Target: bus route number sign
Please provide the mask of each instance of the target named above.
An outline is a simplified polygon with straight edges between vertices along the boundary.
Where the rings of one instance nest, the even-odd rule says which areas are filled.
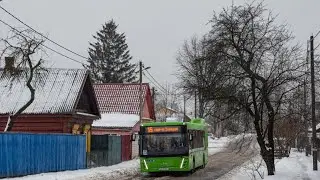
[[[165,127],[147,127],[147,133],[174,133],[181,132],[181,131],[180,127],[176,126],[169,126]]]

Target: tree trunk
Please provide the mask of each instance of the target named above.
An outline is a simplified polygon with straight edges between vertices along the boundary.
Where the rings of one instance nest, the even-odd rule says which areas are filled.
[[[12,117],[11,120],[8,125],[7,131],[11,131],[13,127],[16,120],[20,114],[30,106],[33,102],[35,98],[35,90],[31,83],[34,77],[34,72],[41,64],[41,59],[33,68],[32,63],[28,55],[28,60],[27,62],[29,66],[30,70],[30,74],[29,76],[26,84],[30,92],[30,98],[27,103],[20,108]]]
[[[271,148],[267,145],[266,144],[264,140],[261,132],[259,126],[257,126],[257,122],[255,122],[256,128],[258,127],[257,134],[257,140],[260,147],[261,153],[261,155],[266,164],[268,173],[268,175],[274,175],[275,170],[274,159],[274,153],[273,148]]]
[[[267,167],[268,175],[274,175],[275,169],[274,158],[274,154],[272,150],[268,150],[264,153],[263,153],[262,157],[265,162]]]
[[[267,167],[268,175],[274,175],[275,167],[273,158],[268,158],[263,160],[265,161]]]
[[[200,118],[204,118],[204,114],[205,108],[203,94],[202,96],[203,91],[199,91],[198,95],[199,103],[199,116]]]

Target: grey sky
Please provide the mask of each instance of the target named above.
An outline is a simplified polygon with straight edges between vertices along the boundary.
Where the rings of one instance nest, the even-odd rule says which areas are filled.
[[[48,33],[49,38],[87,57],[88,42],[92,40],[92,36],[96,31],[100,29],[103,23],[113,18],[119,26],[120,32],[125,32],[130,50],[135,62],[142,59],[146,66],[151,66],[150,71],[159,82],[163,84],[166,82],[172,83],[177,81],[173,74],[176,70],[175,61],[175,57],[179,48],[185,40],[196,34],[201,35],[207,32],[210,28],[207,23],[214,11],[218,12],[224,7],[231,5],[232,0],[156,0],[51,0],[2,0],[1,5],[28,24],[47,35]],[[311,33],[316,33],[320,28],[320,12],[318,9],[320,5],[320,0],[264,0],[267,7],[273,10],[274,14],[279,14],[279,21],[288,23],[291,27],[294,34],[301,43],[305,44]],[[52,52],[48,51],[49,55],[48,59],[53,67],[66,67],[79,68],[81,65],[66,59]],[[0,19],[4,20],[17,28],[23,26],[0,10]],[[47,45],[66,54],[81,61],[82,59],[64,51],[48,42]],[[0,36],[5,35],[8,30],[5,26],[0,23]],[[234,0],[235,5],[246,2],[242,0]],[[320,43],[320,37],[319,37],[315,44]]]

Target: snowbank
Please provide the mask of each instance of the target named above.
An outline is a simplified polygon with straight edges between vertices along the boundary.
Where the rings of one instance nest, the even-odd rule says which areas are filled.
[[[121,177],[133,175],[137,174],[139,171],[139,162],[136,158],[135,160],[127,161],[116,165],[105,167],[101,167],[89,169],[72,171],[56,172],[50,173],[46,173],[16,178],[10,178],[4,180],[60,180],[83,180],[92,179],[96,180],[121,179]]]
[[[297,152],[294,148],[291,153],[289,158],[276,159],[276,172],[274,176],[267,176],[266,166],[260,155],[259,155],[240,166],[234,169],[227,174],[217,180],[240,180],[255,179],[260,180],[258,179],[273,180],[290,180],[297,179],[314,180],[318,180],[320,176],[320,171],[312,171],[312,156],[306,157],[304,153]],[[318,167],[320,167],[320,163],[318,163]]]

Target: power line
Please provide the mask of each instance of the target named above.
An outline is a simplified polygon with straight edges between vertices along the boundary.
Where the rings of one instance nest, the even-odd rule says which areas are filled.
[[[87,60],[88,60],[88,58],[73,51],[65,47],[50,39],[30,26],[29,25],[25,23],[17,17],[11,13],[1,6],[0,7],[0,8],[15,19],[17,20],[24,25],[32,30],[39,35],[56,45],[64,49],[69,52],[78,56]]]
[[[315,50],[320,46],[320,42],[314,49]]]
[[[84,65],[84,63],[82,63],[82,62],[72,58],[57,51],[43,44],[42,45],[42,46],[60,55],[66,58],[81,64]]]
[[[312,38],[316,38],[320,33],[320,29],[315,36]]]
[[[170,92],[172,93],[162,90],[163,89],[158,87],[160,86],[153,81],[155,80],[153,80],[147,76],[146,75],[145,73],[142,74],[156,87],[162,92],[160,93],[156,93],[160,95],[161,95],[165,96],[163,95],[172,96],[179,96],[177,97],[182,96],[184,96],[188,94],[189,93],[180,92],[182,93],[174,93]]]
[[[84,65],[82,62],[72,58],[57,51],[43,44],[40,45],[62,56],[66,58],[81,64]],[[9,27],[13,30],[17,32],[18,34],[19,32],[19,35],[26,38],[26,37],[30,39],[32,39],[31,37],[23,33],[7,23],[0,19],[0,22]]]
[[[155,79],[149,72],[148,70],[145,70],[148,74],[155,82],[156,83],[165,91],[166,91],[166,88],[165,88],[156,80]]]
[[[160,86],[153,81],[155,80],[153,80],[147,76],[146,75],[143,71],[143,75],[153,84],[155,85],[153,86],[156,86],[161,92],[166,93],[166,91],[159,87]]]

